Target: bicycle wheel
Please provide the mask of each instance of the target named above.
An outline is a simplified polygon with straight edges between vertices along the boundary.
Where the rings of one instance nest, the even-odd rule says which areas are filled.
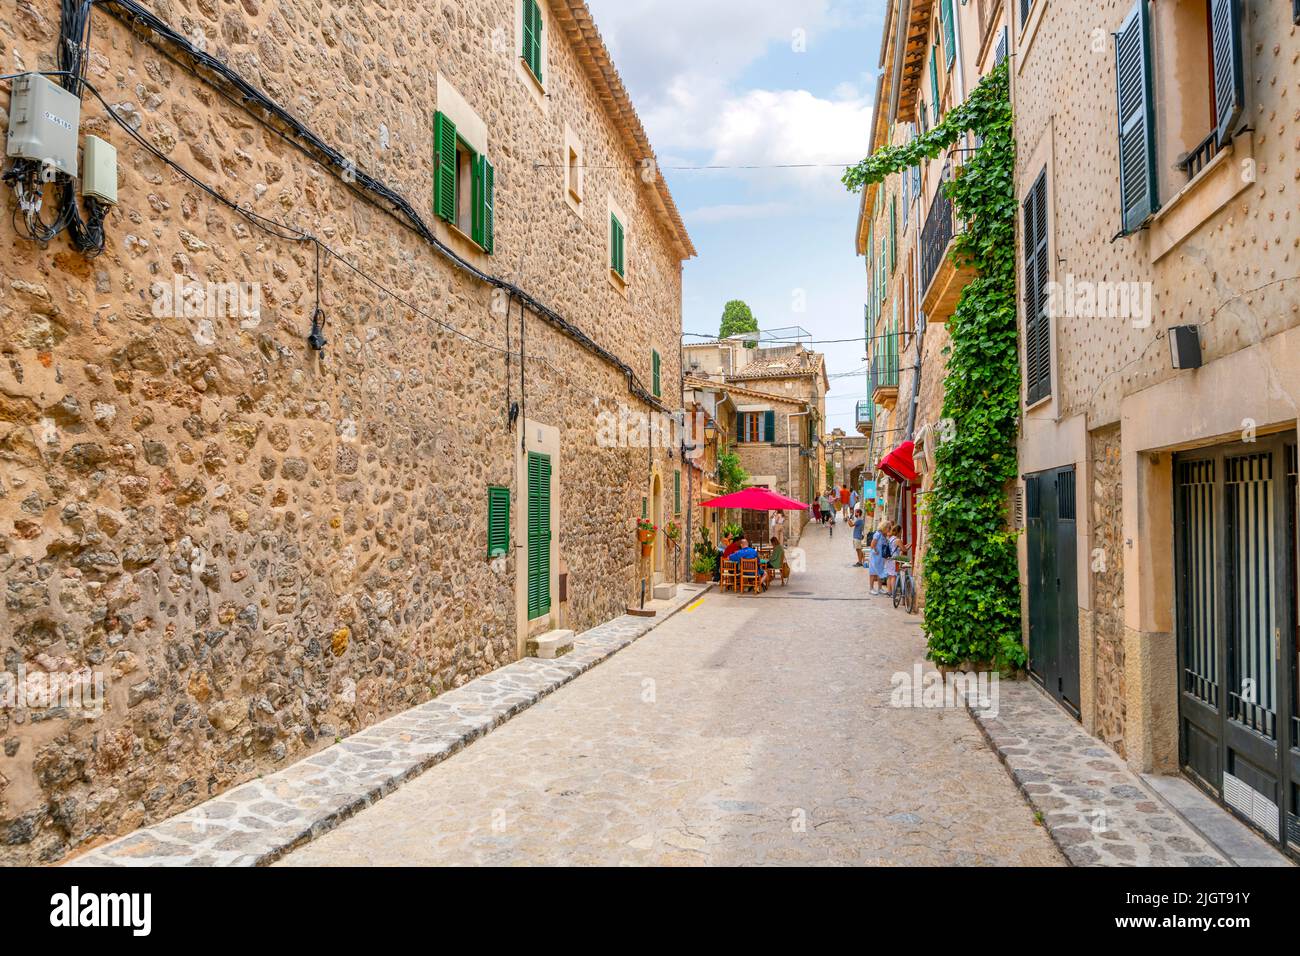
[[[896,577],[892,592],[892,602],[895,609],[899,608],[903,596],[902,575],[900,575]]]
[[[911,614],[915,614],[917,609],[917,595],[914,581],[909,572],[906,580],[904,601],[907,613]]]

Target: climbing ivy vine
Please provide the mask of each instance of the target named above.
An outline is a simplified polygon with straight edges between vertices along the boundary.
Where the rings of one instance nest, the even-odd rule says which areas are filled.
[[[967,227],[955,240],[953,255],[959,264],[975,266],[979,273],[966,287],[947,325],[950,335],[942,417],[956,425],[937,447],[934,488],[927,501],[928,541],[924,572],[926,595],[925,621],[930,659],[940,664],[989,663],[1001,668],[1023,666],[1026,660],[1021,639],[1021,608],[1015,532],[1008,528],[1006,487],[1017,474],[1016,445],[1020,395],[1016,307],[1014,144],[1007,61],[987,74],[965,102],[950,110],[934,128],[905,145],[884,147],[845,172],[843,182],[853,192],[939,155],[972,132],[980,143],[945,189]]]

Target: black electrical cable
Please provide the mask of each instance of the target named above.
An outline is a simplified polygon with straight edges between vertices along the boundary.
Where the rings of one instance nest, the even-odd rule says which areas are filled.
[[[348,174],[350,184],[375,196],[457,268],[480,281],[518,297],[522,308],[528,308],[597,356],[620,370],[627,379],[629,392],[649,406],[663,410],[666,406],[642,385],[632,368],[556,311],[508,281],[483,272],[438,239],[435,233],[402,195],[361,169],[324,141],[285,109],[221,61],[194,46],[189,40],[134,0],[63,0],[63,20],[60,50],[61,62],[66,52],[68,72],[75,74],[66,85],[76,93],[79,83],[91,88],[84,76],[90,10],[98,4],[130,25],[141,25],[181,50],[192,61],[235,89],[246,109],[258,108],[286,127],[316,159]],[[139,141],[155,151],[109,108],[109,113]],[[238,205],[233,206],[250,219],[256,214]],[[377,284],[335,253],[331,254],[369,280]],[[232,205],[206,186],[205,191]]]

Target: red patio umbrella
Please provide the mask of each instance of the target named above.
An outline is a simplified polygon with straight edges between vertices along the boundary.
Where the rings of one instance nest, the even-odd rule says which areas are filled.
[[[702,507],[719,508],[729,508],[745,510],[778,510],[801,511],[806,510],[810,506],[763,488],[754,487],[704,502]]]

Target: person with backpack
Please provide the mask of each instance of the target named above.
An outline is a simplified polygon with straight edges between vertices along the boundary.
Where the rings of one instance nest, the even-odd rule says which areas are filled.
[[[883,594],[881,587],[883,583],[884,559],[881,553],[881,545],[885,538],[883,531],[885,526],[881,525],[872,533],[868,547],[869,593],[873,595]]]
[[[886,529],[886,535],[881,545],[885,585],[884,594],[891,596],[897,572],[897,557],[901,545],[900,536],[902,526],[896,523]]]

